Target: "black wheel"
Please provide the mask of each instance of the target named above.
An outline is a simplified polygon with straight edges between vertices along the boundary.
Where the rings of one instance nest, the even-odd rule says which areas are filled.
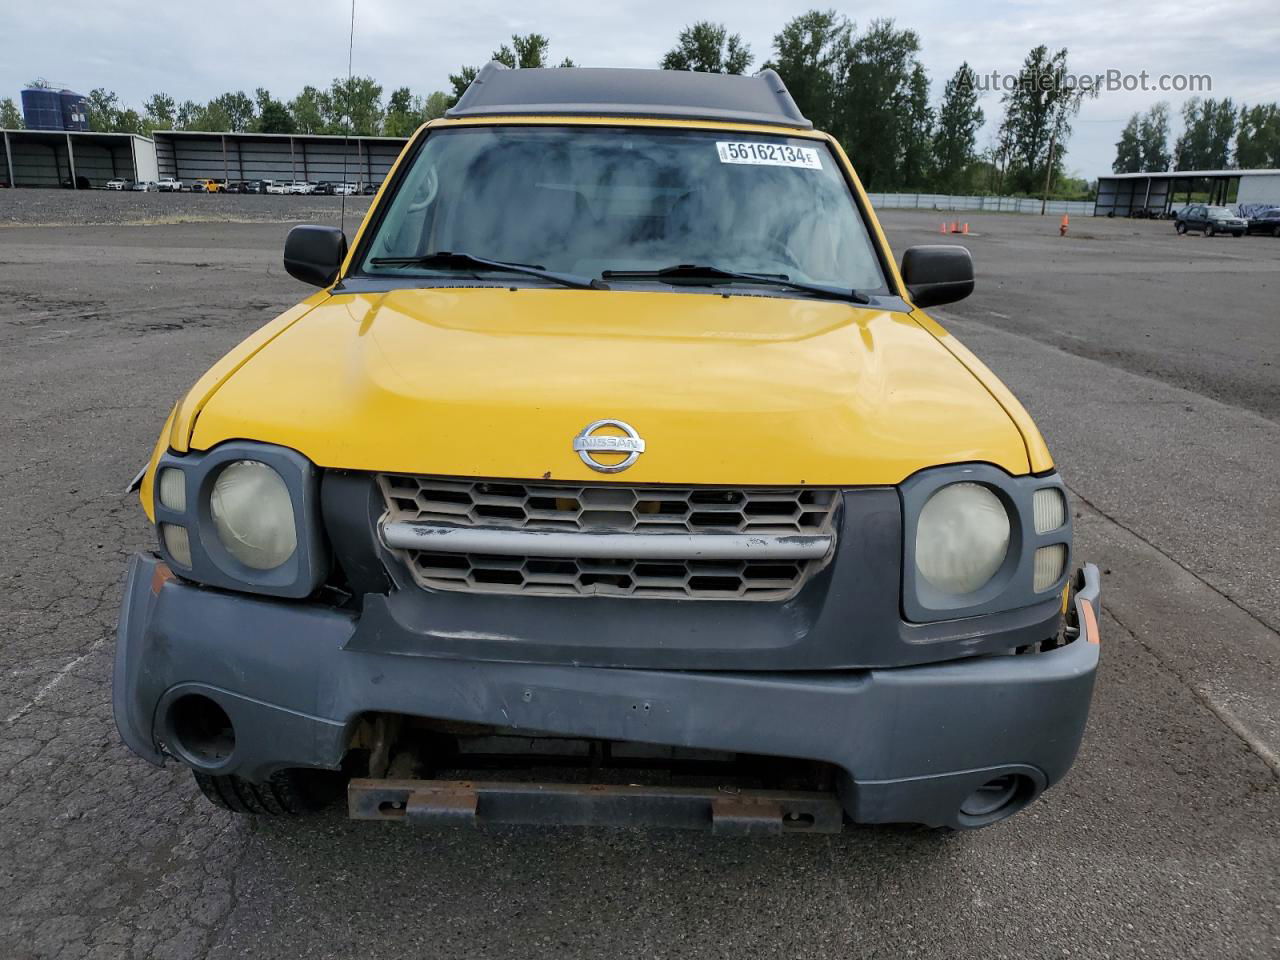
[[[1175,223],[1175,230],[1176,234],[1180,235],[1184,235],[1187,231],[1185,224],[1179,221]]]
[[[1212,238],[1216,235],[1216,227],[1211,223],[1205,228],[1205,236]]]
[[[256,784],[235,775],[210,775],[193,770],[193,775],[202,794],[215,805],[237,814],[271,816],[300,816],[316,811],[332,798],[333,784],[332,776],[325,778],[325,771],[286,770],[275,773],[264,783]]]
[[[1280,238],[1280,226],[1276,226],[1272,232],[1274,237]]]

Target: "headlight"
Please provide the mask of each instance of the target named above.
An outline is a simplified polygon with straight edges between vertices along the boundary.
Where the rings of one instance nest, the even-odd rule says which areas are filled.
[[[986,486],[970,482],[958,482],[942,487],[931,496],[919,514],[916,533],[915,554],[916,566],[921,576],[936,589],[952,595],[970,594],[984,586],[1001,567],[1009,550],[1011,527],[1009,514],[1000,499]]]
[[[210,497],[210,512],[218,538],[229,553],[238,561],[255,570],[272,570],[287,562],[298,546],[292,498],[283,479],[271,466],[255,460],[238,460],[224,467],[217,475]]]

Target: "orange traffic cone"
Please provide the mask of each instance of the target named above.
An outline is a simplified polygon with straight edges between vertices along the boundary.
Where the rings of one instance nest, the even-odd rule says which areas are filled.
[[[1068,233],[1069,221],[1068,215],[1064,214],[1060,224],[1060,235],[1065,237]]]
[[[961,231],[963,235],[968,235],[969,231],[969,225],[966,221],[962,227],[962,231]]]
[[[950,232],[954,234],[959,232],[959,226],[957,221],[953,221],[951,225],[951,230]]]
[[[940,233],[945,234],[947,233],[947,226],[945,222],[943,222],[940,227]]]

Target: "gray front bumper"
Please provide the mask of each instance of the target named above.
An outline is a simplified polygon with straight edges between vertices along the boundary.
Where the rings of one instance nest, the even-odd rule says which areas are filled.
[[[848,774],[841,796],[854,821],[956,825],[956,810],[970,791],[998,774],[1022,773],[1042,789],[1063,777],[1073,761],[1085,728],[1099,654],[1099,646],[1082,638],[1056,650],[1029,655],[983,657],[925,666],[824,673],[685,672],[472,661],[346,649],[356,627],[355,616],[329,608],[211,590],[176,580],[159,559],[146,553],[132,559],[120,621],[113,698],[117,725],[127,745],[155,764],[174,754],[169,708],[183,694],[197,692],[218,701],[236,727],[236,748],[216,767],[180,759],[209,773],[235,773],[256,781],[286,767],[339,768],[350,728],[363,712],[381,711],[566,735],[810,759],[831,763]],[[1096,568],[1089,566],[1076,600],[1081,622],[1096,622],[1099,588]]]

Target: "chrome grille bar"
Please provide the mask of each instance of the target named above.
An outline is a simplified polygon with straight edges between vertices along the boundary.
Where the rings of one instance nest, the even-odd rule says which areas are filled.
[[[748,560],[761,559],[798,560],[819,559],[827,555],[832,543],[830,535],[807,535],[765,536],[745,534],[617,533],[578,533],[448,526],[435,524],[389,521],[382,524],[383,541],[391,549],[422,550],[440,553],[471,553],[495,556],[572,557],[599,559],[664,560]]]

